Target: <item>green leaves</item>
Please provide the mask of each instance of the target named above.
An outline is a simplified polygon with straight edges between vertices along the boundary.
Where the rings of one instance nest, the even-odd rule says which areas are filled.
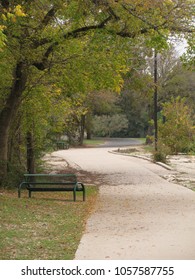
[[[190,107],[185,104],[185,99],[178,96],[176,99],[172,98],[170,102],[165,102],[163,105],[162,115],[164,116],[165,122],[160,121],[159,126],[159,140],[166,146],[171,150],[171,153],[176,154],[179,152],[188,152],[190,147],[191,142],[194,140],[195,130],[194,124],[194,120],[191,113]]]
[[[183,57],[182,55],[182,60],[187,68],[188,68],[194,71],[195,69],[195,37],[194,35],[190,37],[188,41],[188,49],[186,53],[184,53]]]
[[[128,121],[125,115],[120,114],[116,114],[112,116],[105,115],[101,116],[95,116],[93,123],[94,128],[93,129],[94,134],[97,136],[111,136],[115,133],[123,131],[127,129],[128,127]]]
[[[167,39],[166,37],[160,34],[152,32],[151,37],[147,38],[146,39],[146,46],[148,47],[153,48],[158,52],[162,52],[160,51],[165,50],[169,48],[169,43],[168,45]]]
[[[0,25],[0,51],[2,51],[6,44],[7,39],[6,36],[3,31],[4,31],[5,27],[6,26]]]

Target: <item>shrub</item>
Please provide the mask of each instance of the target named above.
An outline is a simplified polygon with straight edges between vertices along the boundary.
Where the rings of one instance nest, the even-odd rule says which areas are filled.
[[[165,122],[159,121],[159,141],[165,146],[170,149],[170,153],[174,154],[178,154],[180,152],[184,152],[189,151],[191,144],[193,141],[195,129],[194,130],[192,114],[190,107],[185,104],[185,99],[178,97],[176,98],[172,98],[170,102],[167,102],[162,105],[163,107],[162,114],[165,118]]]
[[[153,157],[153,161],[156,162],[160,162],[167,163],[167,157],[171,152],[169,148],[170,147],[168,147],[159,141],[158,140],[157,151],[154,151],[152,155]]]
[[[115,115],[109,116],[110,115],[95,116],[93,122],[93,133],[97,136],[112,136],[114,133],[119,132],[126,130],[127,130],[128,126],[128,121],[124,114],[116,114]]]

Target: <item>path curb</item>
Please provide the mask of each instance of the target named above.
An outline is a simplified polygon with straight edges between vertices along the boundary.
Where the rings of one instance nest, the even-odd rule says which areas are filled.
[[[129,156],[138,158],[146,160],[151,162],[153,161],[149,158],[142,155],[135,155],[131,154],[123,153],[112,151],[107,151],[110,153],[118,155]],[[172,169],[173,171],[172,167],[171,167],[168,165],[164,163],[160,162],[153,162],[153,163],[158,165],[166,169],[171,171]]]

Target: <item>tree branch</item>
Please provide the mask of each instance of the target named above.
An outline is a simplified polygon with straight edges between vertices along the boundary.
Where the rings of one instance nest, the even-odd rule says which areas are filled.
[[[169,29],[172,31],[184,33],[191,33],[189,34],[195,33],[195,28],[191,28],[193,29],[187,27],[173,26]]]
[[[58,9],[57,6],[53,6],[47,13],[44,17],[37,29],[39,30],[40,29],[44,29],[54,17]]]
[[[126,11],[132,15],[134,17],[138,19],[149,26],[153,29],[155,29],[158,27],[152,24],[142,17],[134,13],[135,12],[137,11],[134,9],[129,9],[123,4],[121,5],[125,10]]]
[[[87,33],[88,31],[93,30],[100,29],[104,28],[107,23],[111,20],[112,16],[110,16],[100,23],[96,25],[91,25],[82,27],[69,32],[64,35],[63,38],[66,39],[71,38],[69,37],[75,38],[82,34],[82,35]],[[44,55],[43,56],[42,61],[36,62],[33,64],[37,69],[41,70],[45,70],[48,66],[48,60],[49,56],[53,51],[55,47],[59,45],[59,42],[54,42],[48,47]]]
[[[79,34],[89,32],[87,31],[99,29],[103,29],[106,25],[112,18],[111,14],[109,17],[108,17],[103,21],[97,25],[91,25],[82,27],[69,32],[64,35],[63,37],[66,39],[70,37],[76,38]]]
[[[150,27],[150,28],[147,30],[152,29],[156,31],[161,35],[162,35],[159,30],[160,29],[163,27],[165,28],[169,28],[171,30],[169,31],[180,32],[189,33],[193,33],[195,32],[195,28],[192,28],[183,26],[179,26],[175,25],[173,26],[169,25],[169,15],[170,17],[173,12],[178,12],[176,11],[179,7],[180,8],[178,4],[175,5],[168,13],[164,18],[165,18],[165,21],[162,23],[158,25],[155,25],[149,22],[148,20],[141,16],[135,13],[136,11],[136,9],[134,8],[129,9],[123,4],[121,4],[122,7],[134,17],[138,19]],[[144,30],[146,30],[145,28]],[[144,32],[145,34],[145,31]]]
[[[116,32],[116,35],[120,36],[124,38],[135,38],[137,34],[143,34],[147,33],[150,29],[145,28],[143,29],[142,29],[138,32],[137,33],[135,32],[122,31]]]

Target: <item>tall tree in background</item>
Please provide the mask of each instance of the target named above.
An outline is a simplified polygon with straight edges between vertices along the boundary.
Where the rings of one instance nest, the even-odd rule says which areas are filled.
[[[137,137],[145,137],[148,132],[148,123],[151,117],[151,113],[150,113],[152,106],[153,82],[151,76],[140,69],[140,71],[131,70],[125,77],[125,81],[124,86],[121,92],[119,104],[121,107],[128,120],[128,134],[124,136]]]

